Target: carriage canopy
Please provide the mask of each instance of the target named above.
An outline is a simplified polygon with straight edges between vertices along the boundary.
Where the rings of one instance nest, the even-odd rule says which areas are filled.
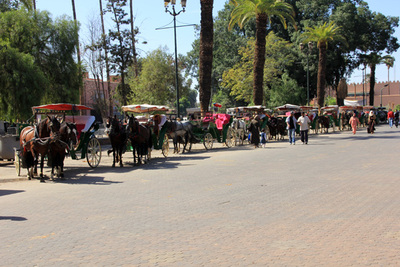
[[[92,108],[82,105],[77,104],[63,103],[60,103],[56,104],[49,104],[38,106],[31,107],[34,113],[39,110],[43,110],[62,111],[69,111],[88,110],[92,110]]]
[[[279,106],[274,109],[276,110],[280,110],[278,111],[287,110],[300,110],[300,106],[291,104],[284,104],[286,105]]]
[[[169,110],[170,108],[166,106],[158,105],[140,104],[133,104],[135,105],[131,105],[123,106],[121,107],[124,112],[141,113],[150,113],[165,112]]]

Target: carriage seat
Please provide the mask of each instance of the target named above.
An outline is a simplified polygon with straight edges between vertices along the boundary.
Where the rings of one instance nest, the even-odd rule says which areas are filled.
[[[215,120],[216,125],[218,130],[222,130],[224,125],[228,124],[230,120],[230,115],[226,114],[214,114]]]
[[[65,120],[68,122],[71,122],[76,124],[78,135],[77,137],[79,141],[82,132],[87,132],[95,121],[95,116],[85,115],[82,116],[65,116]]]

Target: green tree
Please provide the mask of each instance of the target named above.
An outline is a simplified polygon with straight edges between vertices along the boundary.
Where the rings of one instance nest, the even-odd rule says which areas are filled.
[[[82,79],[78,71],[78,66],[74,59],[76,48],[75,38],[77,29],[73,21],[64,17],[57,18],[55,22],[53,22],[48,12],[28,12],[24,10],[7,11],[0,14],[0,40],[7,40],[8,46],[17,49],[21,53],[28,54],[33,57],[35,66],[39,68],[47,80],[46,86],[42,88],[43,97],[37,99],[33,105],[45,102],[78,102],[78,89]]]
[[[256,38],[254,59],[253,82],[253,97],[255,105],[263,105],[263,73],[265,61],[265,57],[266,45],[265,41],[267,34],[267,26],[271,21],[271,16],[276,16],[285,28],[287,27],[286,20],[287,20],[295,24],[294,18],[295,14],[292,6],[284,2],[277,0],[231,0],[231,2],[235,7],[232,12],[231,17],[232,15],[229,25],[230,30],[236,23],[241,27],[252,18],[256,18]]]
[[[333,42],[338,41],[346,43],[345,39],[339,32],[340,28],[334,22],[326,23],[320,26],[310,27],[306,27],[306,32],[303,33],[304,38],[304,42],[310,42],[308,41],[316,42],[319,50],[318,77],[317,75],[317,100],[318,106],[322,107],[324,104],[324,100],[326,81],[326,58],[327,52],[328,42]]]
[[[394,66],[394,64],[395,58],[391,56],[386,56],[388,57],[384,58],[383,62],[386,66],[388,70],[388,79],[387,81],[389,85],[388,88],[388,92],[390,96],[390,81],[389,72],[390,68]]]
[[[110,62],[111,64],[110,69],[115,72],[120,74],[121,78],[121,82],[117,88],[117,97],[121,104],[122,105],[126,105],[130,94],[130,90],[125,80],[127,71],[132,61],[132,37],[131,33],[128,29],[124,29],[124,26],[131,24],[129,18],[125,18],[129,15],[125,11],[124,7],[126,6],[128,0],[108,0],[107,6],[104,12],[110,12],[115,28],[109,31],[107,38],[107,49],[111,54]]]
[[[3,119],[12,120],[25,120],[32,116],[31,106],[40,104],[40,100],[44,93],[43,88],[47,88],[47,80],[44,75],[44,74],[37,65],[35,65],[33,56],[25,53],[21,53],[17,48],[14,48],[3,42],[0,45],[0,114],[2,114]]]
[[[223,73],[234,66],[240,59],[239,53],[238,52],[241,47],[245,46],[249,37],[254,36],[254,30],[251,29],[250,22],[242,29],[235,27],[229,32],[228,27],[230,16],[233,6],[226,3],[224,9],[219,11],[217,16],[214,21],[213,56],[212,66],[211,87],[212,102],[226,103],[226,106],[231,107],[236,104],[242,105],[242,103],[235,100],[233,96],[231,96],[229,88],[223,87],[221,84]],[[185,63],[187,74],[196,79],[199,77],[199,66],[200,42],[197,38],[192,45],[193,49],[185,56]],[[196,32],[199,33],[199,28],[196,28]]]
[[[241,56],[241,60],[228,71],[224,72],[222,85],[227,88],[231,89],[230,94],[234,96],[236,100],[242,100],[249,104],[254,104],[252,91],[254,90],[252,85],[254,53],[255,47],[254,45],[255,40],[251,39],[247,44],[247,45],[239,50],[239,55]],[[294,54],[292,52],[292,44],[278,37],[272,32],[270,32],[267,37],[265,43],[270,48],[266,52],[265,58],[263,84],[265,85],[263,89],[265,94],[269,96],[268,88],[269,90],[275,85],[279,85],[282,81],[281,76],[287,66],[292,64],[295,60]],[[268,103],[268,99],[262,101]]]
[[[149,53],[146,57],[139,60],[140,69],[139,76],[135,78],[134,69],[130,68],[128,81],[132,92],[129,102],[133,104],[146,103],[150,104],[174,106],[176,99],[175,74],[174,59],[173,55],[169,54],[165,48],[159,48]],[[187,99],[190,104],[194,96],[189,94],[190,91],[191,81],[182,76],[182,72],[179,72],[179,83],[180,95],[182,99]],[[188,104],[180,105],[183,109]]]
[[[386,58],[387,59],[391,57],[389,56],[383,56],[378,53],[373,52],[369,54],[361,56],[362,62],[363,62],[368,66],[370,67],[370,81],[369,79],[370,85],[369,100],[369,104],[373,106],[374,105],[375,89],[374,87],[376,82],[376,78],[375,74],[376,68],[377,65],[385,63]]]

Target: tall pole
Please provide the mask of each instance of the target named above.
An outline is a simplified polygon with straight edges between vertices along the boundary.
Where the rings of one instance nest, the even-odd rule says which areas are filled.
[[[176,100],[177,118],[181,117],[180,116],[179,105],[179,90],[178,71],[177,46],[176,27],[176,16],[178,16],[181,12],[185,12],[186,2],[185,0],[182,0],[181,3],[183,9],[177,13],[175,9],[175,2],[177,1],[164,0],[165,8],[165,12],[166,12],[173,16],[174,28],[174,35],[175,55],[175,73],[176,93]],[[172,7],[172,12],[168,10],[168,6],[171,1]]]
[[[176,99],[177,105],[176,103],[177,109],[177,115],[178,119],[180,117],[179,104],[179,88],[178,73],[178,69],[177,50],[177,46],[176,27],[176,18],[177,14],[176,14],[174,6],[172,6],[173,11],[174,25],[174,35],[175,53],[175,74],[176,92]]]
[[[307,52],[307,105],[308,107],[310,102],[309,99],[309,89],[310,91],[309,84],[309,52]]]

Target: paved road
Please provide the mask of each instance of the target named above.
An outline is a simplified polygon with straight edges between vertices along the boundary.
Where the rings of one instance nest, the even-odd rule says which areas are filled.
[[[104,158],[100,167],[91,171],[84,162],[67,162],[66,181],[40,183],[36,180],[0,183],[0,266],[272,266],[400,266],[400,260],[400,181],[398,173],[398,156],[400,145],[400,129],[391,129],[387,125],[379,127],[374,135],[367,135],[364,129],[354,136],[349,132],[312,136],[308,145],[272,142],[264,149],[253,149],[248,146],[229,149],[221,147],[207,152],[198,144],[192,153],[168,158],[157,157],[148,165],[137,167],[127,164],[124,168],[110,168],[110,158]],[[132,158],[126,157],[128,163]]]

